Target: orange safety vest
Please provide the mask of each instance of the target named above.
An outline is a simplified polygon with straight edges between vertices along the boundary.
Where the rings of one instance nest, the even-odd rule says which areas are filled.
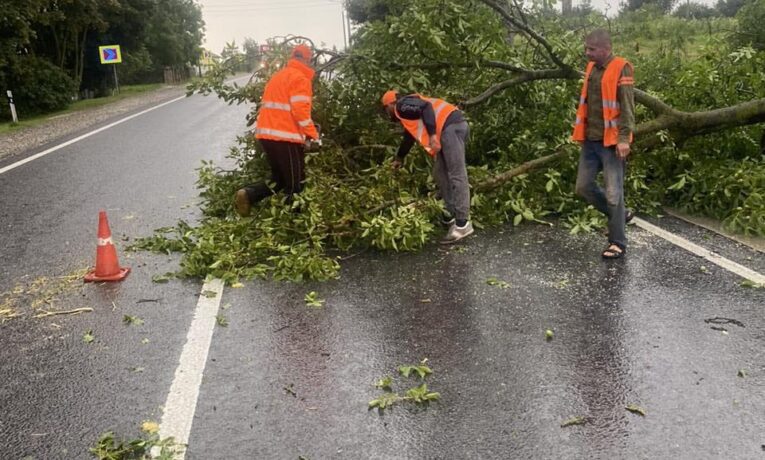
[[[457,109],[457,107],[443,100],[436,98],[430,98],[422,96],[418,94],[413,94],[409,96],[414,96],[424,100],[430,102],[434,109],[436,121],[436,138],[440,141],[442,130],[448,116]],[[396,116],[405,129],[420,143],[429,155],[435,156],[430,147],[429,135],[422,119],[414,120],[402,119],[396,108]]]
[[[601,83],[601,89],[604,123],[603,146],[612,146],[618,143],[620,106],[617,96],[617,87],[623,84],[633,84],[633,77],[621,77],[624,66],[632,67],[631,63],[620,57],[614,57],[607,65]],[[587,65],[573,132],[572,140],[582,142],[586,141],[587,105],[587,95],[589,78],[595,63],[591,60]],[[633,137],[630,133],[630,143]]]
[[[267,83],[263,95],[256,124],[255,138],[303,144],[307,136],[317,140],[319,136],[311,117],[312,91],[312,79],[314,75],[314,69],[292,58],[285,68],[275,73]]]

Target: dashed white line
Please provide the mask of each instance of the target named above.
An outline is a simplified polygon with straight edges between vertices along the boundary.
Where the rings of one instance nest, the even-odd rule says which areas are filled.
[[[208,354],[212,338],[224,286],[223,280],[214,279],[204,283],[187,337],[187,341],[183,348],[173,382],[165,403],[159,433],[161,439],[173,437],[176,443],[183,445],[188,444],[191,429]],[[182,460],[185,456],[185,448],[183,452],[176,454],[175,459]],[[214,292],[215,296],[210,295],[208,291]],[[159,453],[152,451],[153,456]]]
[[[681,237],[654,225],[644,220],[638,218],[634,218],[633,222],[639,227],[674,244],[707,260],[735,274],[759,284],[765,284],[765,276],[757,272],[739,264]]]
[[[2,174],[44,156],[80,141],[125,122],[149,112],[186,98],[186,96],[184,95],[149,108],[92,131],[60,144],[2,168],[0,168],[0,174]]]

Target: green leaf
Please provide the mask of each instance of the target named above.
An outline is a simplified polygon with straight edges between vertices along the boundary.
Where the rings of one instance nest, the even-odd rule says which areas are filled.
[[[513,224],[514,226],[518,226],[523,220],[523,215],[521,214],[516,214],[513,220]]]
[[[136,325],[136,326],[144,324],[144,320],[136,316],[127,315],[123,315],[123,322],[127,325]]]
[[[626,409],[631,412],[638,414],[642,416],[645,416],[645,410],[641,407],[634,404],[630,404],[626,406]]]
[[[151,280],[155,283],[167,283],[169,282],[171,277],[166,274],[161,274],[163,275],[154,275]]]
[[[494,277],[491,277],[486,280],[487,284],[491,286],[496,286],[502,289],[506,289],[510,287],[509,283],[506,282],[498,279]]]
[[[377,388],[390,391],[392,388],[393,381],[391,376],[386,376],[385,377],[377,380],[374,384]]]
[[[216,322],[219,326],[223,327],[227,327],[229,323],[227,319],[224,315],[217,315],[216,318]]]
[[[84,333],[82,338],[83,342],[88,344],[92,343],[95,339],[94,335],[92,330],[89,330]]]
[[[305,295],[304,299],[306,306],[311,307],[318,308],[323,306],[325,300],[318,298],[318,292],[312,291]]]
[[[201,292],[201,295],[207,298],[213,298],[217,297],[218,293],[216,291],[210,290],[205,290]]]
[[[588,420],[586,417],[578,416],[569,419],[561,423],[561,427],[566,427],[576,425],[582,425],[588,422]]]
[[[399,366],[398,370],[401,375],[408,378],[412,373],[416,374],[421,378],[419,379],[424,379],[428,375],[432,374],[432,370],[427,366],[423,364],[418,365],[406,366]]]
[[[376,399],[372,400],[368,403],[368,409],[378,408],[379,410],[383,410],[388,408],[399,402],[402,398],[396,393],[389,392],[385,392],[380,396]]]
[[[743,287],[747,288],[760,289],[764,287],[765,285],[757,283],[751,280],[747,279],[745,279],[739,284]]]

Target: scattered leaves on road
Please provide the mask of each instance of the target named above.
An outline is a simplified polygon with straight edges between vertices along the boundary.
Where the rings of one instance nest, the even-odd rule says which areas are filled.
[[[144,324],[144,321],[140,317],[128,315],[127,314],[123,316],[123,322],[127,325],[133,325],[138,326]]]
[[[740,284],[741,286],[746,288],[761,289],[765,287],[765,284],[757,283],[751,280],[747,279],[744,279]]]
[[[565,427],[577,425],[583,425],[587,423],[588,419],[585,417],[581,416],[577,416],[569,419],[561,423],[561,427]]]
[[[89,330],[84,333],[82,338],[83,342],[88,344],[92,343],[95,339],[94,335],[92,330]]]
[[[142,422],[141,427],[142,431],[150,434],[154,434],[159,432],[159,424],[156,422],[147,420]]]
[[[747,377],[747,371],[744,369],[739,369],[738,372],[737,376],[743,378]]]
[[[223,327],[227,327],[229,323],[227,319],[224,315],[220,315],[220,314],[216,316],[216,322],[219,326]]]
[[[210,290],[205,290],[201,292],[201,295],[207,298],[213,298],[217,297],[218,293],[216,291]]]
[[[634,413],[638,414],[642,416],[645,416],[645,410],[641,407],[637,405],[633,404],[626,405],[626,409],[631,412]]]
[[[505,289],[510,287],[509,283],[494,277],[491,277],[486,280],[487,285],[494,286],[501,288],[501,289]]]
[[[175,274],[171,272],[168,272],[164,274],[160,274],[152,276],[152,281],[155,283],[168,283],[171,279],[175,277]]]
[[[374,384],[377,388],[390,391],[392,387],[393,382],[392,377],[388,376],[386,376],[382,378],[377,380]]]
[[[312,291],[305,295],[304,299],[306,306],[315,308],[322,307],[325,301],[324,299],[319,299],[317,291]]]
[[[545,337],[548,342],[554,338],[554,334],[553,330],[549,329],[546,329],[545,333]]]

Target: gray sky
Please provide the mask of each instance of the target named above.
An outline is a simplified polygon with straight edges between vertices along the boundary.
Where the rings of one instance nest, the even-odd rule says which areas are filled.
[[[313,40],[316,45],[343,48],[342,0],[196,0],[202,6],[203,18],[206,24],[206,35],[204,47],[219,54],[227,42],[235,41],[240,48],[247,36],[263,44],[267,38],[288,35],[303,35]]]
[[[249,37],[263,44],[267,38],[291,34],[307,36],[318,46],[343,48],[343,29],[341,16],[343,0],[196,0],[201,5],[206,28],[205,48],[219,54],[227,42],[235,41],[241,47],[245,37]],[[620,0],[592,0],[592,6],[601,11],[606,11],[611,16],[617,13]],[[694,0],[709,5],[714,4],[715,0]],[[581,0],[574,0],[573,5],[579,4]]]

